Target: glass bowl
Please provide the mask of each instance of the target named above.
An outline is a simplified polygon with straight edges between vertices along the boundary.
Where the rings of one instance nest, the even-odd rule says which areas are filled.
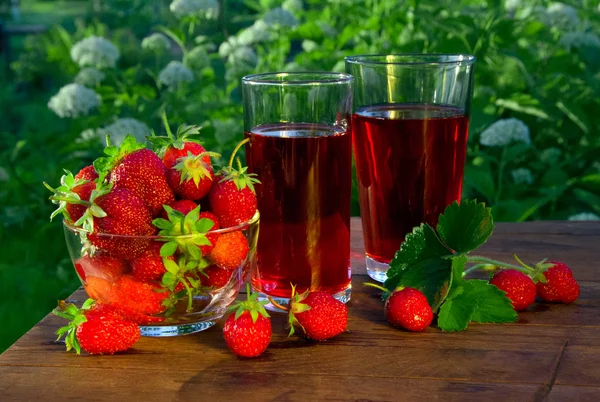
[[[101,303],[112,305],[126,317],[140,324],[141,335],[155,337],[183,335],[202,331],[214,325],[225,313],[236,297],[248,273],[256,267],[256,250],[260,217],[257,211],[251,220],[238,226],[209,231],[205,234],[219,249],[219,254],[228,264],[215,265],[212,252],[198,261],[179,246],[169,259],[174,263],[165,262],[158,252],[165,243],[188,244],[193,235],[167,236],[129,236],[89,232],[62,221],[68,250],[75,269],[89,297]]]

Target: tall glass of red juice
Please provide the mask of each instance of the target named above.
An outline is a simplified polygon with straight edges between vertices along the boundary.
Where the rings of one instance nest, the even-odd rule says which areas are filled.
[[[242,79],[245,133],[249,141],[246,146],[246,154],[249,171],[256,174],[261,183],[256,186],[259,210],[261,214],[260,233],[257,248],[257,268],[252,276],[252,285],[262,298],[270,298],[281,304],[288,304],[293,284],[298,292],[310,291],[324,291],[345,302],[350,299],[350,208],[352,165],[351,115],[353,78],[349,74],[331,73],[267,73],[247,76]]]
[[[439,214],[451,203],[460,200],[468,134],[469,116],[473,87],[474,57],[469,55],[367,55],[346,58],[346,70],[354,76],[353,143],[366,256],[366,266],[369,277],[384,282],[389,264],[408,232],[423,222],[436,225]]]

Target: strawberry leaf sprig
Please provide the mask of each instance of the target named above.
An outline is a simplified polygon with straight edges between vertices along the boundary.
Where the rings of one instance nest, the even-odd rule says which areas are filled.
[[[153,146],[154,151],[161,159],[169,147],[172,147],[179,150],[184,149],[186,143],[194,142],[200,144],[201,142],[197,137],[201,135],[210,137],[213,133],[208,131],[212,128],[193,125],[180,125],[174,135],[171,129],[165,112],[163,112],[161,116],[165,130],[167,136],[157,136],[153,130],[151,136],[145,137]]]
[[[162,302],[167,308],[165,314],[170,315],[174,310],[179,299],[187,295],[187,305],[186,312],[193,312],[193,297],[202,292],[201,282],[198,276],[199,262],[194,260],[187,260],[185,256],[180,256],[178,263],[168,258],[163,258],[163,263],[166,271],[161,280],[161,285],[165,288],[171,291],[171,296]]]
[[[71,220],[71,217],[68,211],[67,206],[70,204],[74,204],[83,205],[82,201],[79,194],[73,191],[74,188],[89,183],[89,180],[79,179],[75,179],[73,173],[65,169],[64,170],[65,174],[60,178],[60,186],[56,188],[52,188],[48,183],[43,182],[43,185],[49,190],[54,193],[49,199],[53,202],[51,203],[58,205],[57,209],[53,211],[50,218],[51,220],[58,215],[62,213],[67,220]]]
[[[158,235],[164,237],[165,243],[161,248],[160,255],[165,258],[171,256],[177,251],[183,254],[191,256],[195,260],[199,260],[203,257],[199,246],[207,245],[211,245],[211,241],[207,238],[206,233],[213,228],[214,224],[212,220],[205,218],[200,218],[200,206],[196,207],[186,215],[176,210],[165,204],[164,208],[169,219],[157,218],[153,220],[153,225],[160,229]]]
[[[428,224],[423,224],[417,227],[408,235],[391,262],[384,285],[390,294],[400,286],[418,289],[425,295],[434,312],[438,311],[438,326],[445,331],[458,331],[466,329],[469,322],[494,323],[513,322],[517,319],[517,315],[505,293],[484,280],[467,280],[463,279],[467,262],[479,263],[477,258],[470,259],[469,253],[485,243],[495,229],[490,208],[486,208],[484,203],[478,203],[474,200],[450,204],[440,216],[435,230]]]
[[[63,301],[59,301],[59,307],[53,310],[52,313],[57,316],[69,320],[68,325],[59,328],[56,333],[59,337],[55,340],[58,341],[65,335],[65,342],[67,351],[74,349],[78,355],[81,353],[81,347],[76,336],[76,328],[88,320],[84,314],[84,313],[92,308],[95,303],[94,299],[88,299],[83,304],[79,310],[75,305],[70,303],[68,304]]]

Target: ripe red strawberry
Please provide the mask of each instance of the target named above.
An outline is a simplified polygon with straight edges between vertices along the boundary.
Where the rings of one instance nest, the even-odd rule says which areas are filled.
[[[116,308],[123,308],[145,314],[152,315],[164,312],[166,309],[162,302],[169,297],[170,293],[166,291],[158,284],[150,282],[142,282],[137,280],[131,275],[123,275],[114,285],[114,296],[111,304],[115,305]]]
[[[59,307],[52,312],[56,315],[71,320],[68,325],[58,330],[59,339],[66,334],[66,342],[67,352],[74,348],[79,355],[82,349],[91,354],[112,354],[130,349],[140,337],[140,331],[137,325],[125,319],[110,306],[96,304],[90,299],[79,309],[72,304],[66,305],[64,301],[59,303]]]
[[[126,272],[128,268],[127,264],[124,260],[116,258],[98,251],[93,257],[87,254],[75,261],[75,269],[82,280],[85,281],[87,276],[99,277],[110,281],[114,281]]]
[[[245,357],[255,357],[263,353],[267,348],[270,342],[272,333],[272,329],[269,315],[264,308],[265,301],[261,302],[257,302],[258,294],[252,294],[247,284],[247,293],[248,297],[247,301],[239,302],[230,307],[230,311],[235,311],[235,313],[230,315],[226,321],[223,330],[224,338],[228,346],[235,354]]]
[[[536,291],[536,286],[530,277],[520,271],[513,269],[508,269],[497,272],[492,278],[489,283],[506,292],[506,296],[510,299],[514,309],[517,311],[521,311],[529,307],[535,301]]]
[[[290,331],[290,335],[294,333],[294,324],[297,323],[302,327],[307,338],[315,340],[325,340],[338,335],[345,331],[347,326],[348,314],[347,306],[326,292],[311,292],[307,291],[301,294],[296,294],[295,287],[292,287],[292,292],[289,315]]]
[[[176,135],[173,135],[167,120],[166,113],[163,112],[162,117],[164,127],[167,136],[157,136],[153,133],[148,139],[153,145],[157,155],[161,158],[166,168],[170,169],[177,164],[177,160],[190,154],[195,155],[199,155],[206,152],[206,149],[199,143],[198,139],[192,138],[200,134],[201,127],[191,125],[187,126],[183,125],[178,128]],[[207,154],[202,160],[206,165],[210,165],[210,159]]]
[[[87,275],[84,285],[84,288],[89,298],[90,298],[104,304],[110,304],[114,302],[115,296],[114,281],[112,280],[94,276]]]
[[[78,221],[84,214],[87,208],[85,204],[90,199],[92,192],[96,187],[96,183],[85,177],[91,177],[91,173],[83,171],[88,168],[85,168],[74,177],[71,172],[65,170],[66,174],[61,177],[61,187],[54,189],[44,182],[44,186],[55,194],[49,198],[53,203],[58,205],[58,208],[52,213],[51,218],[52,220],[57,214],[62,213],[67,221],[72,224]]]
[[[249,247],[247,239],[241,231],[233,231],[235,232],[222,233],[218,238],[215,246],[209,256],[210,261],[215,265],[227,270],[233,270],[238,269],[245,259],[249,251]]]
[[[223,269],[215,265],[211,265],[203,270],[205,276],[201,276],[201,281],[203,286],[209,287],[214,289],[218,289],[224,287],[229,281],[232,275],[231,271]]]
[[[554,265],[544,272],[543,273],[546,283],[544,283],[540,280],[537,284],[537,293],[540,298],[547,302],[559,302],[568,304],[573,302],[579,297],[580,291],[579,285],[573,276],[571,269],[565,264],[559,261],[551,261]]]
[[[255,193],[254,184],[260,182],[254,177],[255,174],[247,173],[247,167],[242,167],[238,158],[238,170],[234,169],[232,166],[236,152],[248,140],[244,140],[235,148],[228,165],[216,174],[214,183],[209,194],[209,199],[213,213],[218,217],[220,225],[224,228],[238,225],[249,221],[255,215],[257,208],[257,201]]]
[[[190,200],[175,200],[168,204],[169,207],[180,212],[184,215],[186,215],[190,212],[197,207],[198,204]],[[169,219],[167,212],[164,208],[161,212],[160,217],[167,220]]]
[[[167,182],[176,195],[184,199],[199,200],[207,194],[213,184],[214,176],[212,165],[205,162],[205,155],[216,157],[221,156],[211,152],[205,152],[198,155],[189,154],[178,159],[176,164],[167,171]]]
[[[166,169],[159,157],[151,151],[145,148],[145,144],[138,143],[133,136],[127,136],[120,147],[107,146],[104,152],[108,156],[99,158],[94,162],[94,166],[101,175],[106,175],[115,188],[127,189],[142,199],[147,206],[153,216],[157,216],[162,209],[162,205],[174,201],[174,195],[166,180]]]
[[[83,228],[89,232],[88,239],[95,247],[115,257],[126,259],[133,259],[140,255],[150,245],[150,239],[142,238],[124,238],[111,235],[145,236],[151,236],[156,233],[156,229],[152,224],[152,218],[147,208],[141,199],[128,190],[117,188],[111,188],[111,184],[100,184],[90,198],[86,212],[82,218]]]
[[[403,328],[415,332],[419,332],[425,330],[431,323],[433,319],[433,312],[425,296],[419,290],[412,288],[397,288],[387,299],[385,305],[385,314],[388,321],[394,326]]]
[[[82,169],[74,176],[75,180],[81,179],[79,180],[95,181],[99,176],[95,169],[93,165],[88,165]]]
[[[160,281],[163,275],[167,272],[160,251],[164,243],[156,241],[151,243],[149,247],[144,252],[144,253],[137,258],[133,260],[131,264],[134,278],[140,281]],[[173,261],[175,260],[174,256],[166,257]]]

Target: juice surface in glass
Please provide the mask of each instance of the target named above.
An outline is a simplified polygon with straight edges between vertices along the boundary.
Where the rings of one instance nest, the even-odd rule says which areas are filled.
[[[253,276],[253,284],[256,289],[272,296],[290,298],[292,283],[300,293],[308,289],[323,291],[333,294],[349,288],[351,274],[349,257],[350,237],[351,145],[351,134],[338,127],[322,124],[296,123],[278,123],[258,126],[245,134],[250,140],[245,149],[249,170],[260,178],[261,183],[256,186],[258,205],[261,216],[257,255],[258,274]]]
[[[460,200],[467,142],[469,118],[460,108],[441,105],[413,104],[395,104],[370,106],[358,109],[352,119],[354,150],[366,252],[366,256],[383,263],[389,263],[408,233],[423,222],[435,225],[439,216],[450,203]]]

